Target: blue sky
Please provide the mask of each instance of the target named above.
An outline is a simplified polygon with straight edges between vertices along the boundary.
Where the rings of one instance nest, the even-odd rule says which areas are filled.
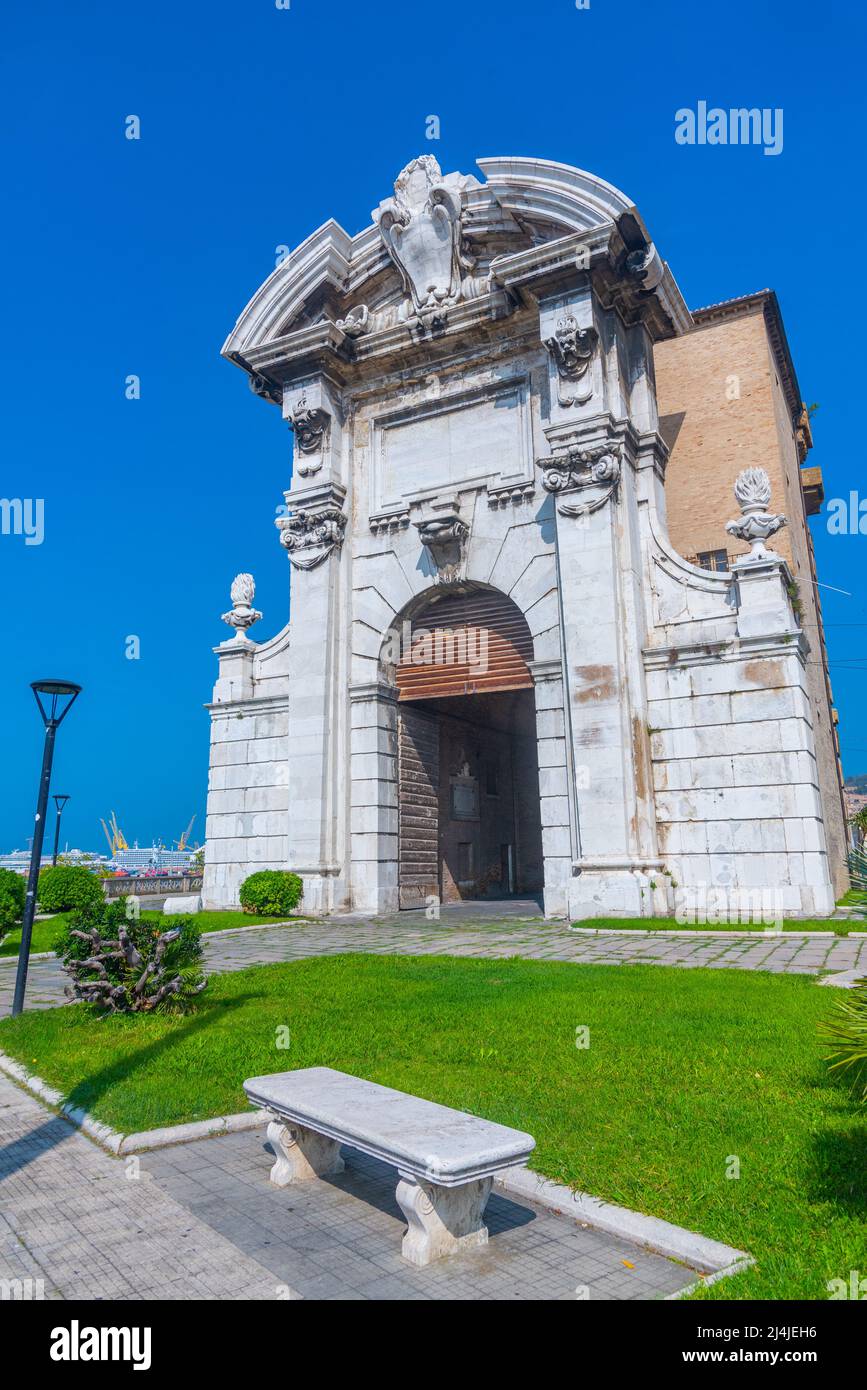
[[[812,461],[822,466],[829,498],[861,486],[863,350],[857,326],[864,310],[863,17],[853,6],[735,1],[724,6],[597,0],[581,12],[571,0],[440,0],[434,5],[382,0],[295,0],[283,11],[270,0],[74,7],[51,0],[6,14],[0,80],[6,210],[3,219],[2,496],[45,499],[45,539],[38,547],[0,535],[5,637],[0,710],[4,731],[0,849],[23,847],[31,830],[42,731],[28,682],[43,674],[77,679],[85,689],[59,738],[53,789],[71,793],[64,829],[73,845],[100,847],[99,817],[114,807],[129,839],[176,838],[194,812],[203,839],[210,697],[230,580],[239,569],[255,573],[262,638],[279,630],[287,615],[289,567],[272,522],[290,473],[290,437],[276,410],[255,399],[218,349],[247,298],[273,268],[276,246],[297,243],[330,215],[357,232],[410,157],[431,150],[445,168],[473,172],[475,157],[521,153],[572,163],[596,172],[633,197],[690,305],[699,306],[770,285],[778,291],[803,395],[819,404]],[[823,519],[814,523],[821,579],[852,596],[822,590],[848,772],[867,771],[867,732],[861,731],[867,606],[860,582],[866,538],[828,535]],[[775,158],[754,147],[679,146],[674,140],[675,110],[700,102],[784,109],[784,148]],[[125,377],[141,376],[141,400],[125,400]],[[441,140],[425,141],[425,117],[440,116]],[[141,140],[123,137],[130,113],[141,117]],[[124,656],[129,635],[140,637],[140,660]]]

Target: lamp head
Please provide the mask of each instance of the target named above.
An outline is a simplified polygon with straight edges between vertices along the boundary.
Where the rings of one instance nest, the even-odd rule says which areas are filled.
[[[68,712],[82,688],[79,684],[60,680],[43,680],[32,682],[31,686],[46,727],[57,727]]]

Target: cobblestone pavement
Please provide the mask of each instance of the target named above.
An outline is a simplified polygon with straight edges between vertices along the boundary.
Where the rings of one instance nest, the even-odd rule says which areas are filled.
[[[405,1223],[395,1200],[396,1170],[348,1150],[346,1171],[337,1178],[286,1191],[273,1188],[267,1179],[273,1158],[263,1129],[182,1145],[127,1159],[114,1159],[7,1080],[0,1080],[0,1299],[18,1296],[68,1300],[501,1299],[652,1299],[679,1291],[696,1278],[682,1265],[533,1206],[495,1193],[488,1204],[489,1247],[419,1270],[404,1262],[399,1251]]]
[[[240,1299],[273,1300],[289,1296],[269,1266],[262,1265],[188,1206],[168,1193],[145,1167],[136,1172],[134,1161],[113,1158],[4,1078],[0,1077],[0,1299],[20,1294],[13,1282],[22,1280],[24,1296],[52,1299]]]
[[[206,969],[218,973],[251,966],[350,951],[368,951],[385,954],[437,954],[497,958],[512,956],[595,964],[652,963],[690,968],[741,969],[803,974],[861,969],[867,974],[867,933],[852,937],[806,936],[795,932],[758,936],[726,936],[692,932],[677,936],[634,935],[612,932],[594,935],[571,931],[568,922],[521,915],[514,904],[473,904],[471,908],[444,909],[439,922],[428,921],[421,910],[375,918],[339,917],[323,921],[208,934],[204,937]],[[66,978],[56,960],[33,960],[28,977],[27,1008],[47,1008],[64,1002],[63,987]],[[10,1011],[14,982],[14,963],[0,963],[0,1018]],[[532,904],[518,904],[526,914],[536,910]]]
[[[308,1299],[469,1300],[657,1299],[694,1283],[696,1276],[681,1265],[624,1241],[496,1192],[487,1207],[489,1246],[417,1269],[401,1259],[400,1246],[406,1223],[395,1201],[396,1169],[344,1148],[347,1168],[340,1176],[280,1191],[267,1180],[273,1159],[263,1131],[257,1130],[160,1150],[143,1156],[143,1166],[166,1192],[258,1264]]]

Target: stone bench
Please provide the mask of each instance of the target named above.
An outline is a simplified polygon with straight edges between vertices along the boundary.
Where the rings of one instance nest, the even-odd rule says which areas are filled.
[[[528,1134],[323,1066],[251,1078],[243,1083],[249,1101],[272,1114],[267,1132],[276,1156],[270,1180],[279,1187],[340,1173],[344,1167],[339,1148],[343,1143],[398,1168],[397,1200],[409,1224],[402,1245],[402,1257],[421,1267],[442,1256],[488,1243],[488,1231],[482,1219],[496,1172],[523,1163],[535,1147],[535,1140]]]

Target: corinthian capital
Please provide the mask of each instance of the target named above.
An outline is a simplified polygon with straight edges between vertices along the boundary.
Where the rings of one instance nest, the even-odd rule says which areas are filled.
[[[276,522],[280,532],[280,541],[289,554],[290,563],[297,569],[310,570],[316,567],[342,546],[347,519],[343,506],[345,494],[343,489],[332,486],[317,489],[314,495],[296,504],[288,516],[278,518]]]
[[[556,496],[558,513],[569,516],[585,515],[600,508],[616,491],[621,475],[621,447],[619,443],[608,442],[589,448],[569,448],[560,453],[536,461],[542,472],[542,487]],[[589,488],[606,484],[608,488],[603,495],[586,501],[567,499],[563,494],[580,493]]]

